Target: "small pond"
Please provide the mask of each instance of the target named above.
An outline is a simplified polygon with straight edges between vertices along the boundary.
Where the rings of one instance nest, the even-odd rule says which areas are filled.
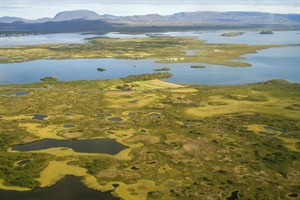
[[[44,120],[45,117],[46,119],[47,115],[37,114],[36,114],[32,116],[34,117],[31,119],[40,120]]]
[[[29,94],[29,92],[14,92],[10,93],[4,94],[4,96],[21,96]]]
[[[71,124],[66,124],[62,126],[65,128],[71,128],[75,127],[75,125]]]
[[[108,192],[102,192],[88,188],[81,183],[81,178],[79,177],[68,175],[63,178],[53,185],[49,187],[39,188],[29,191],[20,191],[0,190],[1,200],[12,200],[16,199],[29,200],[38,200],[36,199],[51,200],[58,199],[65,200],[84,200],[82,199],[90,200],[94,199],[113,200],[119,200],[119,198],[113,196]]]
[[[86,153],[100,153],[114,155],[127,148],[129,147],[119,143],[114,139],[110,139],[102,138],[99,139],[90,139],[78,140],[70,139],[66,140],[50,139],[44,139],[36,141],[31,143],[27,143],[22,145],[16,145],[12,147],[12,150],[24,152],[29,151],[43,150],[46,149],[59,147],[66,148],[70,148],[74,150],[75,152]]]
[[[31,162],[31,160],[27,159],[25,160],[19,161],[17,164],[17,165],[22,166],[23,166]]]
[[[103,117],[109,117],[113,115],[110,113],[100,113],[102,114],[98,114],[98,116]]]
[[[110,121],[115,122],[119,122],[123,121],[123,118],[121,117],[112,117],[107,119]]]
[[[239,191],[233,191],[231,194],[231,196],[226,198],[226,200],[237,200],[238,199],[238,195]]]
[[[294,198],[298,198],[300,196],[296,193],[292,193],[288,195],[289,197]]]

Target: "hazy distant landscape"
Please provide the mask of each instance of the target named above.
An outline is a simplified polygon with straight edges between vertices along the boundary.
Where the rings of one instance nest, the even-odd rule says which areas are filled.
[[[234,0],[230,2],[218,0],[214,3],[206,1],[144,1],[104,2],[62,1],[59,7],[50,1],[12,0],[3,2],[3,13],[0,19],[0,200],[58,199],[71,200],[82,199],[129,200],[222,199],[231,200],[254,199],[299,199],[300,133],[300,14],[296,12],[297,2],[292,0],[288,5],[279,0],[258,3],[251,0],[242,3]],[[39,10],[41,6],[50,6],[44,13]],[[76,9],[65,11],[60,9],[68,6]],[[11,16],[6,14],[17,10],[21,12]],[[275,13],[281,7],[289,10]],[[146,12],[142,16],[137,8]],[[232,7],[244,9],[232,11]],[[107,7],[107,13],[99,12]],[[177,9],[181,5],[183,12]]]
[[[115,31],[138,32],[145,32],[176,31],[218,29],[234,29],[238,28],[247,29],[253,29],[257,28],[264,29],[268,29],[272,28],[277,30],[296,29],[300,28],[300,14],[276,14],[257,12],[182,12],[171,15],[162,15],[154,14],[146,15],[126,16],[100,15],[93,11],[85,10],[79,10],[75,11],[65,11],[57,14],[52,18],[43,18],[35,20],[31,20],[14,17],[0,17],[0,34],[6,34],[25,33],[29,34],[48,33],[85,32],[111,32]]]

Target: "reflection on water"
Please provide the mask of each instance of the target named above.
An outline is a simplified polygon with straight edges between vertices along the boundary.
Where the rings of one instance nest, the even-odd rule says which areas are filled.
[[[48,187],[41,188],[37,188],[31,191],[16,191],[0,190],[0,200],[15,200],[19,199],[26,200],[84,200],[92,200],[96,199],[103,200],[119,200],[119,198],[113,196],[108,192],[102,192],[88,188],[81,183],[81,178],[79,177],[68,175],[62,179],[52,186]]]

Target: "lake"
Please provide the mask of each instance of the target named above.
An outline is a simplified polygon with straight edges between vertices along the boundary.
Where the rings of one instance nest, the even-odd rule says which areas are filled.
[[[40,60],[21,63],[0,64],[1,71],[0,84],[16,84],[36,82],[40,81],[40,78],[47,76],[53,76],[62,81],[81,80],[94,80],[119,78],[128,76],[146,73],[153,73],[153,69],[167,67],[171,68],[170,72],[175,75],[167,81],[176,83],[197,84],[222,85],[241,84],[251,83],[264,81],[272,79],[285,79],[289,81],[299,83],[300,81],[300,46],[285,47],[262,50],[255,54],[248,54],[243,61],[251,63],[253,67],[231,67],[201,63],[188,63],[166,64],[155,63],[155,59],[133,60],[105,58],[103,59],[78,59],[56,60]],[[231,31],[206,31],[204,32],[176,32],[162,33],[163,35],[182,36],[190,36],[213,43],[235,43],[258,44],[299,44],[300,38],[299,31],[277,31],[269,35],[264,35],[254,31],[246,31],[243,35],[235,37],[227,37],[221,36],[222,33]],[[134,35],[114,33],[109,33],[101,36],[105,37],[122,38],[147,37],[145,34]],[[78,42],[80,42],[84,37],[88,38],[94,35],[66,34],[50,34],[53,35],[58,35],[63,38],[68,37]],[[98,67],[106,68],[106,72],[97,72]],[[191,68],[192,65],[202,65],[206,68]],[[39,35],[30,37],[43,37]],[[47,42],[52,42],[50,38]],[[52,37],[44,36],[46,38]]]
[[[93,34],[87,35],[75,33],[60,33],[58,34],[52,34],[32,35],[18,36],[0,37],[0,47],[10,46],[21,45],[28,45],[47,44],[52,43],[52,44],[56,43],[81,44],[87,42],[85,38],[100,36]]]

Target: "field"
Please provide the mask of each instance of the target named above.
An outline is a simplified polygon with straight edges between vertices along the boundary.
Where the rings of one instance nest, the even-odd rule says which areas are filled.
[[[299,194],[300,136],[300,85],[278,80],[240,86],[217,86],[180,85],[157,80],[155,76],[133,76],[122,79],[95,81],[51,82],[43,82],[24,85],[11,85],[1,86],[0,95],[1,124],[0,145],[0,189],[25,190],[52,185],[67,174],[71,174],[84,177],[83,183],[94,189],[104,191],[112,190],[113,195],[127,200],[158,199],[228,199],[236,193],[240,199],[287,199]],[[21,152],[11,149],[15,145],[41,140],[46,138],[78,140],[96,138],[110,138],[129,147],[115,155],[77,152],[69,148],[51,148],[26,152]],[[56,58],[68,58],[71,54],[77,57],[85,56],[91,53],[89,49],[81,50],[75,55],[73,50],[68,50],[64,47],[53,49],[46,45],[38,48],[28,47],[18,53],[29,59],[41,59],[44,51]],[[92,47],[95,43],[101,46],[103,42],[123,43],[118,50],[127,49],[124,58],[133,57],[150,57],[151,47],[141,52],[140,56],[136,54],[136,49],[129,50],[127,40],[96,39],[90,44],[84,45],[80,48]],[[190,39],[186,39],[175,56],[185,57],[182,49],[201,46],[205,49],[196,59],[202,62],[200,55],[208,54],[209,50],[216,48],[226,50],[226,46],[213,46]],[[166,52],[161,57],[171,57],[174,51],[174,43],[180,44],[181,39],[175,39],[169,51],[165,47],[160,50]],[[266,47],[241,46],[239,55]],[[107,49],[107,53],[102,52],[100,56],[109,55],[118,57],[116,50]],[[223,59],[212,61],[221,64],[231,56],[226,54]],[[32,119],[35,114],[45,115],[44,120]],[[34,57],[29,57],[35,49],[42,55]],[[6,95],[14,92],[29,92],[22,95]],[[26,165],[17,165],[22,160],[31,160]],[[160,38],[166,42],[172,42],[167,38]],[[153,42],[150,37],[145,44]],[[98,53],[93,50],[92,58]],[[11,52],[20,51],[14,48]],[[114,121],[109,118],[119,119]]]
[[[43,59],[67,59],[90,58],[106,58],[129,59],[142,59],[153,58],[158,59],[157,62],[168,63],[192,63],[190,62],[224,65],[235,67],[248,67],[252,65],[241,61],[244,54],[254,53],[259,50],[276,47],[280,47],[285,45],[258,45],[236,44],[211,44],[189,37],[148,37],[150,38],[132,39],[94,38],[88,40],[89,42],[85,44],[55,44],[33,45],[34,46],[27,45],[9,48],[0,48],[1,56],[0,63],[7,63],[22,62]],[[195,55],[190,56],[186,54],[186,50],[190,50],[195,51]]]

